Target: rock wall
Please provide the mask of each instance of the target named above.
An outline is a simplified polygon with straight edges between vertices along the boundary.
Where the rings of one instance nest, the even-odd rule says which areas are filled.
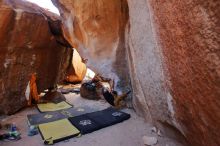
[[[129,10],[129,26],[126,33],[127,33],[127,50],[129,63],[129,67],[131,80],[133,91],[133,104],[136,111],[150,121],[156,120],[164,121],[172,123],[170,117],[170,113],[168,109],[168,101],[167,97],[169,96],[169,91],[166,91],[165,84],[165,78],[163,73],[162,62],[161,54],[159,49],[154,38],[154,33],[153,31],[151,17],[147,3],[145,0],[136,1],[128,0]]]
[[[219,10],[220,1],[212,0],[207,1],[197,0],[184,1],[180,0],[170,1],[165,2],[161,0],[150,0],[150,5],[152,8],[156,28],[158,36],[158,43],[162,50],[166,67],[167,69],[166,74],[167,86],[173,101],[175,119],[179,124],[181,128],[179,128],[189,141],[192,146],[216,146],[220,145],[220,105],[220,39],[220,8]]]
[[[190,145],[197,146],[205,146],[209,145],[216,146],[220,144],[219,138],[220,122],[219,123],[220,115],[219,99],[220,95],[220,76],[219,71],[220,65],[219,24],[220,16],[218,7],[220,3],[214,0],[206,1],[193,0],[188,2],[184,1],[173,1],[165,2],[161,0],[156,1],[152,0],[148,1],[144,0],[136,1],[128,0],[129,10],[129,20],[130,24],[127,33],[127,37],[129,64],[133,90],[133,102],[136,110],[147,118],[151,117],[153,121],[159,121],[173,126],[181,132],[186,138]]]
[[[1,1],[0,4],[0,73],[0,114],[10,114],[15,112],[20,109],[26,105],[25,92],[31,73],[37,72],[37,84],[40,91],[49,87],[58,82],[65,72],[65,69],[68,63],[68,56],[70,51],[65,47],[59,43],[58,44],[50,29],[46,15],[42,13],[42,11],[37,10],[33,7],[26,6],[19,2],[21,1]],[[51,21],[59,21],[59,17],[51,17]]]
[[[60,11],[63,23],[63,32],[66,39],[70,42],[73,47],[77,49],[81,56],[88,59],[87,66],[97,73],[104,75],[102,76],[113,78],[117,84],[115,85],[118,87],[128,85],[128,71],[126,66],[127,64],[125,50],[124,36],[124,32],[125,26],[127,22],[127,16],[128,12],[126,0],[114,0],[110,1],[104,0],[64,0],[53,0],[53,3],[57,6]]]

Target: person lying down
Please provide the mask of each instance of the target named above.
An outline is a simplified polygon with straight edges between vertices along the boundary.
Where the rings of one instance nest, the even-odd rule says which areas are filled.
[[[98,100],[102,98],[103,98],[111,105],[117,108],[121,108],[124,106],[123,103],[123,102],[128,95],[131,91],[129,91],[120,95],[118,95],[117,91],[114,91],[113,89],[114,85],[114,81],[111,79],[102,77],[101,75],[97,74],[96,74],[93,79],[82,84],[81,88],[80,89],[80,93],[81,97],[92,100]],[[108,82],[110,86],[110,89],[104,86],[103,83],[104,82]]]
[[[120,95],[118,95],[117,91],[109,91],[106,87],[105,89],[104,87],[102,92],[105,99],[108,103],[117,108],[119,108],[123,107],[123,102],[128,95],[129,93],[130,95],[131,91],[129,91]]]

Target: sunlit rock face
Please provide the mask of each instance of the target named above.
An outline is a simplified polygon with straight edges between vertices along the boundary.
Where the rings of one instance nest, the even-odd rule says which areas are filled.
[[[82,82],[82,81],[84,78],[86,74],[87,70],[86,64],[84,63],[84,59],[80,56],[76,49],[73,49],[73,53],[70,65],[68,67],[66,72],[65,81],[71,83],[78,83]]]
[[[64,36],[71,44],[74,47],[79,51],[80,55],[88,60],[87,64],[91,69],[100,74],[106,77],[113,78],[117,84],[115,85],[119,87],[123,85],[128,85],[128,73],[126,65],[126,59],[124,38],[124,34],[125,26],[127,22],[127,16],[128,12],[126,0],[115,0],[111,1],[103,0],[74,0],[76,1],[68,0],[53,0],[53,3],[57,6],[60,11],[63,23],[63,28]]]
[[[59,44],[52,34],[47,21],[46,13],[43,15],[42,11],[37,11],[40,9],[35,9],[34,5],[30,5],[26,6],[16,0],[17,1],[1,1],[0,6],[0,75],[0,114],[4,113],[9,114],[13,113],[26,105],[25,96],[25,90],[27,86],[30,75],[35,72],[37,73],[37,83],[39,91],[40,91],[53,85],[58,82],[65,72],[64,68],[66,68],[68,60],[69,49]],[[54,21],[59,21],[59,17],[50,15],[51,23]],[[54,32],[57,30],[53,30]]]

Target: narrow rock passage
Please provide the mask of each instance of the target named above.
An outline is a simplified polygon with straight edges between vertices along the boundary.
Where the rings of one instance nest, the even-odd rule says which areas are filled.
[[[220,40],[219,26],[220,14],[219,10],[220,1],[214,0],[203,1],[199,0],[192,0],[188,1],[180,0],[167,1],[159,0],[46,0],[55,6],[60,15],[51,12],[46,8],[29,2],[42,2],[46,4],[45,0],[0,0],[0,120],[11,124],[12,130],[14,121],[22,134],[22,139],[16,142],[0,142],[0,146],[5,145],[27,146],[44,145],[40,135],[28,138],[27,114],[34,113],[40,113],[34,108],[26,108],[28,96],[27,95],[29,87],[30,75],[37,73],[37,82],[38,93],[64,83],[77,83],[81,82],[88,68],[103,76],[114,80],[114,89],[120,94],[128,89],[132,91],[126,102],[135,110],[125,109],[131,115],[131,119],[124,122],[66,142],[61,142],[55,145],[88,145],[95,146],[100,145],[104,146],[108,145],[115,146],[124,145],[128,146],[143,145],[143,143],[153,143],[157,142],[156,146],[176,146],[181,145],[176,140],[180,138],[183,142],[187,142],[186,146],[220,146],[220,99]],[[101,110],[110,106],[103,101],[88,101],[74,94],[67,94],[67,99],[75,106],[88,106]],[[157,129],[152,131],[153,126],[159,127],[163,137],[157,135]],[[78,50],[78,58],[73,54]],[[1,117],[3,115],[11,115],[15,115]],[[174,140],[166,137],[172,137]]]
[[[157,137],[158,141],[157,146],[183,146],[176,141],[172,139],[167,138],[165,133],[162,137],[157,136],[152,130],[153,125],[145,122],[144,119],[136,115],[136,113],[131,109],[124,109],[125,112],[131,114],[131,118],[128,120],[118,124],[102,129],[86,135],[84,135],[79,138],[72,138],[66,141],[60,142],[55,144],[55,146],[69,146],[71,145],[84,146],[88,145],[93,146],[144,146],[142,138],[144,135],[149,136],[153,136]],[[28,129],[27,118],[27,114],[39,113],[35,107],[27,108],[11,116],[1,118],[1,121],[9,123],[11,122],[15,122],[21,133],[22,139],[18,141],[12,142],[0,142],[0,146],[31,146],[29,145],[36,146],[40,146],[44,145],[42,140],[40,134],[32,137],[27,136]],[[66,94],[67,101],[74,105],[76,107],[88,106],[94,108],[101,110],[106,108],[110,105],[103,100],[95,101],[87,100],[82,98],[78,95],[74,93]]]

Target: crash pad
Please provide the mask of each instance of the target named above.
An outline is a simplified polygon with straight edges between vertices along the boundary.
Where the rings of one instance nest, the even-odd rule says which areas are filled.
[[[81,107],[74,107],[67,109],[57,111],[41,113],[37,114],[33,114],[27,115],[29,125],[33,125],[38,126],[39,124],[51,122],[58,120],[80,115],[93,112],[96,111],[98,111],[99,110],[95,108],[91,108],[88,106],[85,106]]]
[[[115,109],[110,107],[104,110],[90,113],[79,116],[69,118],[70,122],[78,129],[80,130],[81,134],[85,134],[90,133],[97,130],[119,123],[130,118],[130,115],[121,111]]]
[[[103,128],[122,122],[130,118],[130,114],[128,114],[119,110],[113,109],[115,108],[109,107],[111,108],[108,108],[104,110],[95,112],[88,114],[87,115],[88,117],[97,123]]]
[[[52,103],[45,103],[37,104],[37,107],[40,112],[45,112],[56,111],[70,108],[73,106],[71,105],[65,101],[61,101],[63,102],[55,103],[50,102]]]
[[[64,140],[74,137],[80,134],[80,131],[69,122],[69,120],[65,119],[61,119],[63,120],[60,120],[43,124],[40,124],[39,127],[38,126],[42,139],[43,139],[45,144],[51,144]]]
[[[58,120],[67,118],[67,117],[59,112],[55,111],[56,112],[50,112],[35,114],[27,115],[28,120],[28,124],[31,125],[38,126],[40,124],[51,122]]]
[[[87,114],[85,114],[83,115],[69,118],[70,122],[78,129],[79,129],[80,133],[83,134],[91,133],[91,132],[101,129],[102,127],[94,121],[87,116]]]

